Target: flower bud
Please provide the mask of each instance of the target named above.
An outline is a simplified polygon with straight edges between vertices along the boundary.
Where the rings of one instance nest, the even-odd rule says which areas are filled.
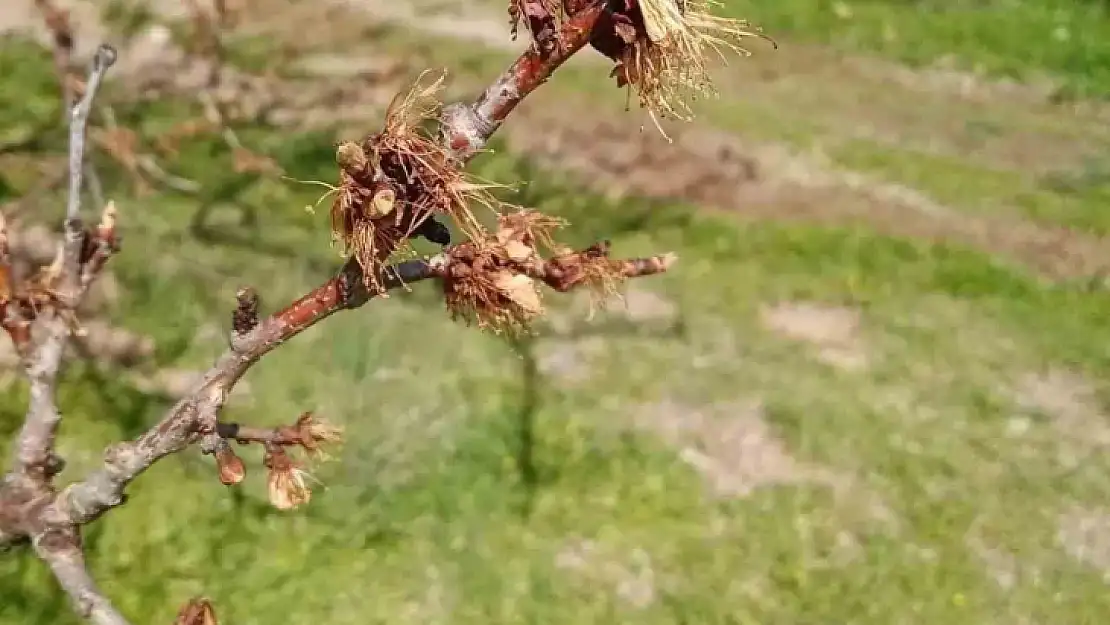
[[[245,478],[246,470],[244,462],[230,448],[217,451],[215,455],[216,459],[219,477],[221,483],[227,486],[235,485],[241,482]]]

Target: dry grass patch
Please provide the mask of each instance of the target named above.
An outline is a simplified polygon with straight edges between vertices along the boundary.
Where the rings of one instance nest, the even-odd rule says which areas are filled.
[[[1057,541],[1061,548],[1072,558],[1101,572],[1106,580],[1110,582],[1110,511],[1073,507],[1059,517],[1057,529]]]
[[[656,434],[666,443],[678,449],[679,458],[702,476],[717,497],[747,497],[759,489],[773,486],[818,485],[831,489],[840,502],[854,509],[863,509],[867,518],[886,524],[894,522],[894,515],[876,496],[862,488],[853,476],[796,458],[766,420],[763,404],[759,401],[739,402],[705,408],[697,408],[669,401],[639,407],[635,412],[635,424],[638,429]]]
[[[803,302],[787,302],[761,308],[760,316],[764,327],[775,333],[790,339],[810,344],[816,349],[816,357],[825,364],[846,370],[858,370],[866,367],[868,358],[860,336],[860,313],[850,309]]]
[[[1069,448],[1085,452],[1110,447],[1110,419],[1099,402],[1094,387],[1090,381],[1075,373],[1056,369],[1042,373],[1027,375],[1018,382],[1015,392],[1019,407],[1042,414],[1049,419]]]
[[[624,557],[598,543],[590,540],[574,539],[556,554],[555,566],[560,569],[574,572],[580,575],[589,583],[602,585],[610,589],[623,604],[635,609],[647,608],[656,602],[656,575],[650,555],[642,549],[636,548]]]

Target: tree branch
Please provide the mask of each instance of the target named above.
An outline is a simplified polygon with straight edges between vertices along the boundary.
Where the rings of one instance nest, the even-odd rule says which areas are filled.
[[[80,525],[88,523],[125,501],[124,492],[130,483],[161,458],[180,451],[203,436],[221,433],[218,416],[235,384],[258,360],[304,330],[340,311],[360,308],[377,294],[367,289],[360,264],[352,257],[335,276],[278,312],[263,320],[245,334],[233,334],[230,346],[192,391],[175,405],[159,423],[135,440],[115,445],[106,450],[104,466],[63,491],[46,514],[54,522]],[[388,291],[431,278],[449,279],[456,273],[455,266],[471,266],[467,247],[459,246],[456,257],[449,252],[424,260],[405,261],[384,271],[381,282]],[[585,283],[580,259],[607,258],[608,247],[600,243],[582,252],[555,257],[549,263],[522,265],[519,270],[559,291],[566,291]],[[668,256],[608,262],[616,276],[626,278],[650,275],[665,271],[675,259]],[[280,442],[277,434],[251,429],[243,439],[269,443]],[[236,438],[236,434],[225,430],[221,438]]]
[[[63,463],[53,452],[56,433],[61,417],[55,402],[56,380],[71,327],[65,316],[56,312],[42,320],[43,337],[33,349],[26,361],[25,370],[30,383],[30,401],[24,424],[16,440],[13,471],[22,480],[47,481],[61,469]],[[115,60],[115,52],[110,46],[100,46],[92,63],[84,95],[72,112],[70,118],[69,175],[70,184],[64,234],[63,259],[59,280],[62,291],[60,295],[70,310],[75,308],[88,284],[81,279],[81,256],[86,237],[80,217],[80,199],[84,167],[85,133],[91,104],[104,74]]]
[[[105,451],[105,464],[82,481],[69,486],[62,492],[47,515],[56,522],[78,524],[89,523],[108,510],[123,503],[126,486],[159,459],[183,449],[202,435],[217,431],[217,417],[234,385],[256,361],[297,334],[337,312],[360,307],[374,297],[364,286],[361,268],[355,260],[349,260],[338,274],[280,311],[268,317],[247,333],[232,339],[232,344],[188,395],[177,403],[160,422],[134,441],[118,444]],[[435,276],[432,262],[416,260],[397,264],[382,277],[387,288],[396,288]]]
[[[526,211],[501,218],[498,234],[447,247],[433,259],[402,262],[382,270],[376,280],[367,280],[363,264],[352,256],[332,278],[277,312],[259,320],[257,296],[250,290],[239,290],[228,347],[198,383],[151,428],[134,440],[116,444],[105,450],[103,465],[80,480],[56,492],[52,479],[62,464],[52,451],[60,418],[54,397],[56,378],[73,317],[67,316],[115,246],[114,211],[106,209],[103,224],[94,234],[84,230],[80,219],[85,130],[92,101],[105,71],[116,58],[113,49],[102,45],[93,63],[83,96],[70,114],[69,194],[62,251],[56,270],[35,293],[55,305],[48,317],[3,292],[0,301],[6,330],[8,313],[32,314],[46,336],[29,350],[27,373],[32,385],[28,417],[17,439],[14,468],[0,485],[0,547],[29,538],[38,556],[46,562],[80,614],[98,625],[128,625],[90,578],[81,547],[81,528],[125,501],[127,486],[157,461],[200,441],[202,451],[216,455],[221,482],[232,485],[242,480],[246,469],[227,441],[264,445],[271,503],[283,510],[308,501],[309,494],[298,465],[286,453],[285,448],[299,446],[311,452],[338,435],[306,412],[294,426],[266,429],[220,423],[218,417],[233,388],[254,363],[301,332],[340,311],[360,308],[380,293],[430,278],[439,279],[451,313],[467,310],[520,323],[539,311],[533,283],[543,283],[560,292],[581,286],[609,288],[617,280],[665,271],[674,258],[666,256],[620,261],[608,258],[608,244],[598,244],[577,253],[559,248],[549,260],[539,256],[539,246],[549,245],[537,229],[551,227]],[[481,150],[515,107],[586,43],[604,10],[602,0],[565,0],[571,15],[557,28],[551,27],[473,103],[448,106],[441,111],[440,138],[452,167],[459,167]],[[199,602],[179,615],[179,621],[204,622],[215,619]],[[383,288],[369,290],[368,282]]]
[[[34,541],[35,552],[48,566],[69,598],[76,612],[96,625],[129,625],[127,620],[113,607],[108,599],[98,588],[89,573],[76,531],[67,532],[47,535]]]

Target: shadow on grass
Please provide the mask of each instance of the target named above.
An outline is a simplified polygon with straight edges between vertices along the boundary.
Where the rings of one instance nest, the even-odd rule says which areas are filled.
[[[525,520],[531,516],[537,491],[539,487],[539,478],[535,458],[535,418],[541,404],[542,379],[534,351],[532,337],[512,337],[507,340],[511,350],[521,359],[521,402],[515,414],[517,433],[515,461],[523,491],[523,498],[519,512]]]
[[[536,354],[537,343],[545,339],[554,338],[573,341],[589,337],[650,336],[662,340],[685,340],[688,335],[688,326],[684,316],[680,314],[673,322],[651,326],[621,318],[607,319],[601,323],[582,323],[573,325],[569,330],[557,332],[548,327],[530,335],[510,337],[505,340],[510,348],[520,359],[521,399],[515,414],[516,426],[516,439],[515,462],[523,492],[519,513],[526,520],[531,516],[536,495],[543,482],[536,457],[535,418],[541,407],[545,381]]]

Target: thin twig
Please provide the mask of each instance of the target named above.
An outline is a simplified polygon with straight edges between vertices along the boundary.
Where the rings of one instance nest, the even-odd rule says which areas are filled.
[[[76,43],[73,29],[67,10],[57,8],[51,0],[35,0],[36,7],[42,15],[47,28],[51,34],[53,59],[61,93],[62,122],[67,125],[70,123],[71,108],[74,104],[74,83],[76,79],[71,70],[71,64]],[[102,185],[94,167],[90,162],[86,162],[84,176],[85,184],[96,204],[103,205]]]
[[[54,440],[61,417],[55,402],[56,381],[70,328],[66,319],[57,313],[44,320],[44,338],[33,349],[26,361],[26,373],[30,382],[30,396],[27,415],[15,443],[13,473],[20,476],[25,484],[32,482],[42,487],[62,468],[61,459],[54,454]],[[65,226],[64,261],[61,283],[71,306],[80,298],[80,257],[84,235],[80,217],[85,131],[89,111],[98,86],[104,74],[115,60],[115,52],[110,46],[100,46],[91,66],[86,92],[70,116],[69,176],[70,184]]]
[[[221,356],[192,391],[175,405],[159,423],[135,440],[113,446],[106,451],[104,465],[85,479],[66,488],[61,494],[48,515],[60,521],[79,525],[91,522],[108,510],[123,503],[125,490],[130,483],[161,458],[182,450],[202,434],[215,431],[218,415],[234,385],[251,366],[266,354],[309,327],[340,311],[361,307],[374,296],[365,288],[359,263],[351,259],[338,274],[287,307],[259,323],[253,330],[241,337]],[[435,263],[413,260],[396,265],[383,276],[387,288],[394,289],[435,276]]]
[[[82,178],[84,168],[85,142],[88,119],[94,99],[104,75],[116,60],[116,51],[112,47],[105,44],[98,48],[91,64],[89,75],[84,94],[70,114],[70,151],[69,164],[70,180],[66,219],[68,222],[79,219]]]

